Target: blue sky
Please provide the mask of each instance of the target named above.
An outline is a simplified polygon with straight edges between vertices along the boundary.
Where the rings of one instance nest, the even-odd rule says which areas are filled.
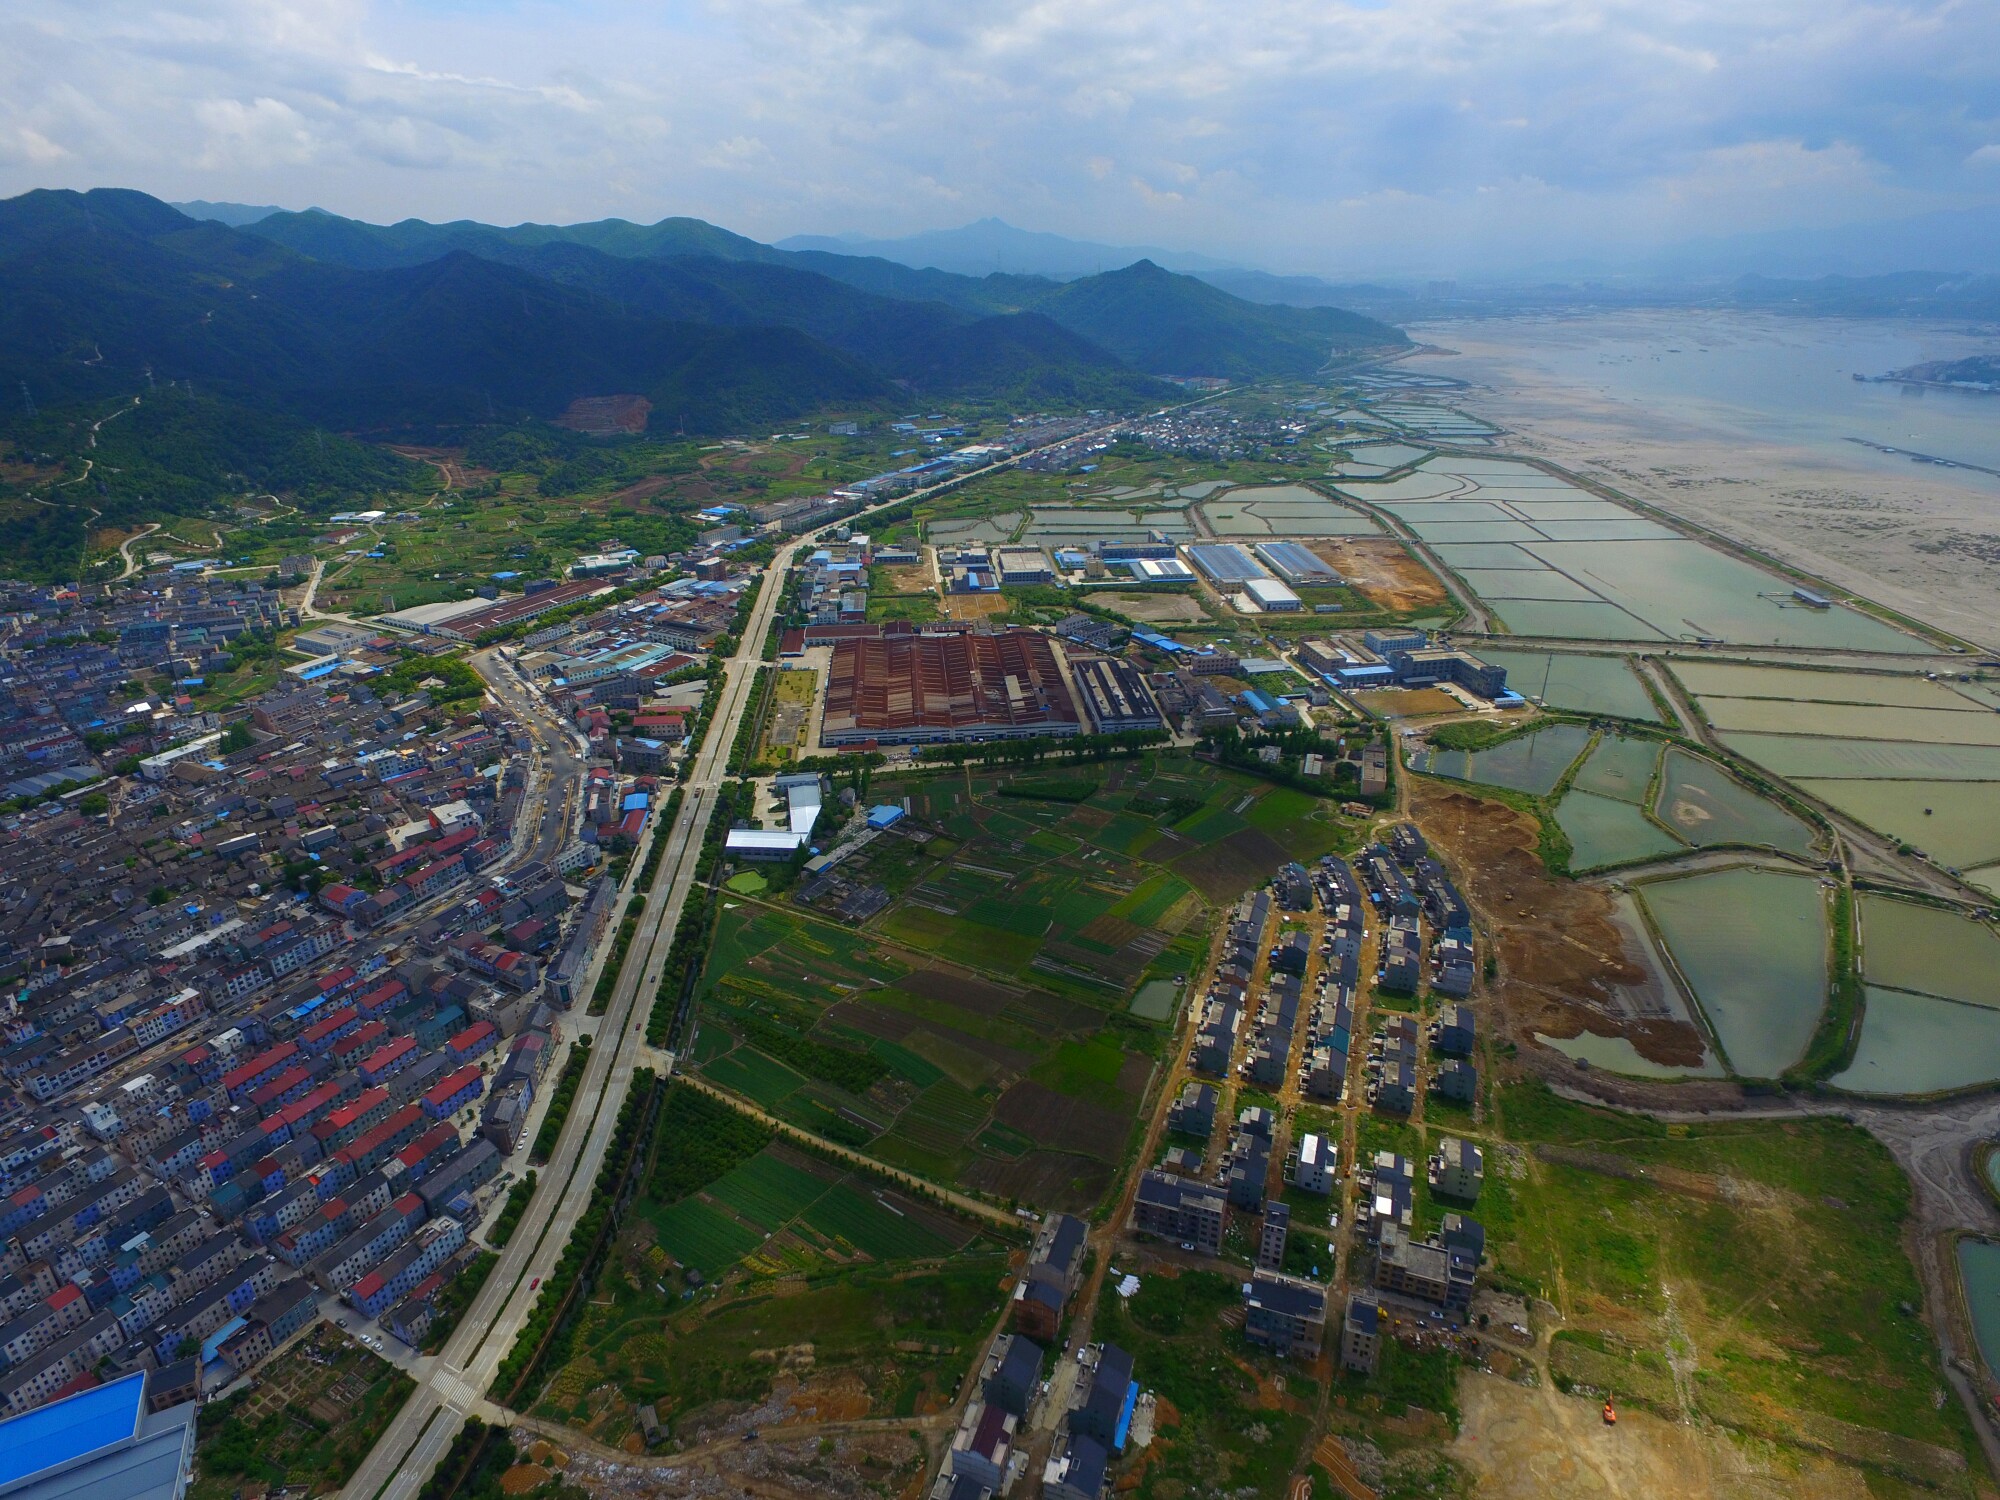
[[[997,215],[1020,226],[1115,242],[1171,245],[1285,270],[1347,275],[1622,255],[1689,237],[1845,224],[2000,202],[2000,6],[1988,0],[1893,4],[1854,0],[1399,0],[1355,5],[1332,0],[667,0],[663,3],[454,0],[0,0],[0,196],[38,186],[132,185],[163,196],[322,206],[366,219],[474,217],[499,222],[692,214],[765,239],[803,232],[895,235]]]

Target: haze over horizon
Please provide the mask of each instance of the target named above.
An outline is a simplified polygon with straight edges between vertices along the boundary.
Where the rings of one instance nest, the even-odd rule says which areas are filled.
[[[1160,245],[1270,270],[1327,275],[1456,274],[1505,267],[1639,263],[1677,242],[1854,226],[2000,205],[2000,8],[1935,0],[1639,7],[1577,3],[1209,4],[918,7],[907,0],[727,0],[653,8],[622,1],[104,1],[52,11],[0,6],[0,197],[39,187],[132,186],[168,199],[313,205],[367,220],[474,218],[499,223],[693,215],[768,241],[803,234],[891,238],[996,216],[1030,229],[1116,244]]]

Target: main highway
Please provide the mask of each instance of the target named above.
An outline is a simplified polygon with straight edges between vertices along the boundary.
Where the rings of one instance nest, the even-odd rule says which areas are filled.
[[[527,1319],[538,1294],[530,1285],[551,1272],[593,1197],[594,1184],[633,1075],[646,1055],[645,1035],[652,999],[658,989],[681,912],[693,886],[699,850],[738,724],[750,700],[761,649],[801,539],[786,547],[763,576],[748,624],[731,659],[708,734],[696,757],[674,825],[654,829],[668,843],[578,1092],[578,1106],[540,1178],[542,1185],[495,1267],[424,1379],[345,1488],[346,1500],[404,1500],[416,1494],[488,1387]]]

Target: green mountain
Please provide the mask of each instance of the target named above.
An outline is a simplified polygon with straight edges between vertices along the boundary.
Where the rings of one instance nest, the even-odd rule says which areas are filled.
[[[557,415],[576,397],[631,392],[651,398],[658,420],[696,432],[744,431],[831,407],[886,410],[914,396],[1124,408],[1157,402],[1168,391],[1106,351],[1033,315],[882,296],[782,262],[788,258],[696,221],[576,226],[576,233],[408,222],[384,230],[320,213],[277,216],[276,236],[191,220],[141,193],[30,193],[0,206],[0,390],[26,383],[43,405],[129,394],[145,380],[194,380],[202,390],[332,427],[362,430]],[[752,248],[767,257],[615,255],[582,240],[639,251]]]
[[[1310,376],[1324,367],[1333,354],[1368,348],[1407,345],[1407,336],[1386,324],[1339,308],[1307,308],[1249,303],[1191,276],[1175,274],[1144,260],[1123,269],[1066,283],[1036,300],[1036,310],[1118,355],[1133,367],[1159,375],[1212,376],[1245,379],[1271,375]]]
[[[891,379],[801,332],[778,326],[665,316],[457,250],[409,268],[358,270],[294,254],[267,240],[211,223],[196,224],[144,195],[38,193],[0,204],[0,390],[27,385],[42,405],[128,394],[153,380],[193,380],[200,389],[258,408],[352,430],[559,414],[578,395],[638,392],[697,431],[742,430],[837,405],[891,405],[898,394]]]
[[[780,322],[801,329],[906,380],[910,339],[936,326],[945,308],[967,317],[1036,311],[1133,370],[1154,374],[1250,377],[1311,375],[1334,353],[1407,344],[1405,336],[1387,324],[1336,307],[1284,305],[1272,296],[1250,301],[1194,276],[1168,272],[1150,261],[1065,283],[1038,276],[994,275],[975,277],[820,249],[782,251],[688,218],[641,226],[614,220],[567,227],[403,223],[373,227],[314,211],[263,219],[248,229],[306,254],[358,267],[404,265],[457,248],[612,295],[680,309],[676,315],[695,316],[724,305],[707,299],[725,285],[734,301],[725,316]],[[628,269],[640,265],[676,267],[681,276]],[[928,304],[922,317],[886,304]],[[840,286],[880,300],[862,303],[839,293]]]
[[[783,253],[695,218],[670,218],[646,227],[617,219],[567,226],[525,224],[502,228],[465,220],[438,224],[412,219],[386,226],[371,225],[312,209],[301,212],[273,214],[245,226],[257,235],[315,259],[366,269],[386,269],[419,265],[459,250],[499,260],[502,247],[526,249],[573,244],[625,259],[661,259],[692,255],[751,260],[779,260]]]

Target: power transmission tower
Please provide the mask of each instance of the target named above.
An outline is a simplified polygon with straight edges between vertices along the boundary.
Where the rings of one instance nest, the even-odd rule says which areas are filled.
[[[26,382],[22,380],[19,385],[28,415],[32,418],[38,417],[38,412]]]

